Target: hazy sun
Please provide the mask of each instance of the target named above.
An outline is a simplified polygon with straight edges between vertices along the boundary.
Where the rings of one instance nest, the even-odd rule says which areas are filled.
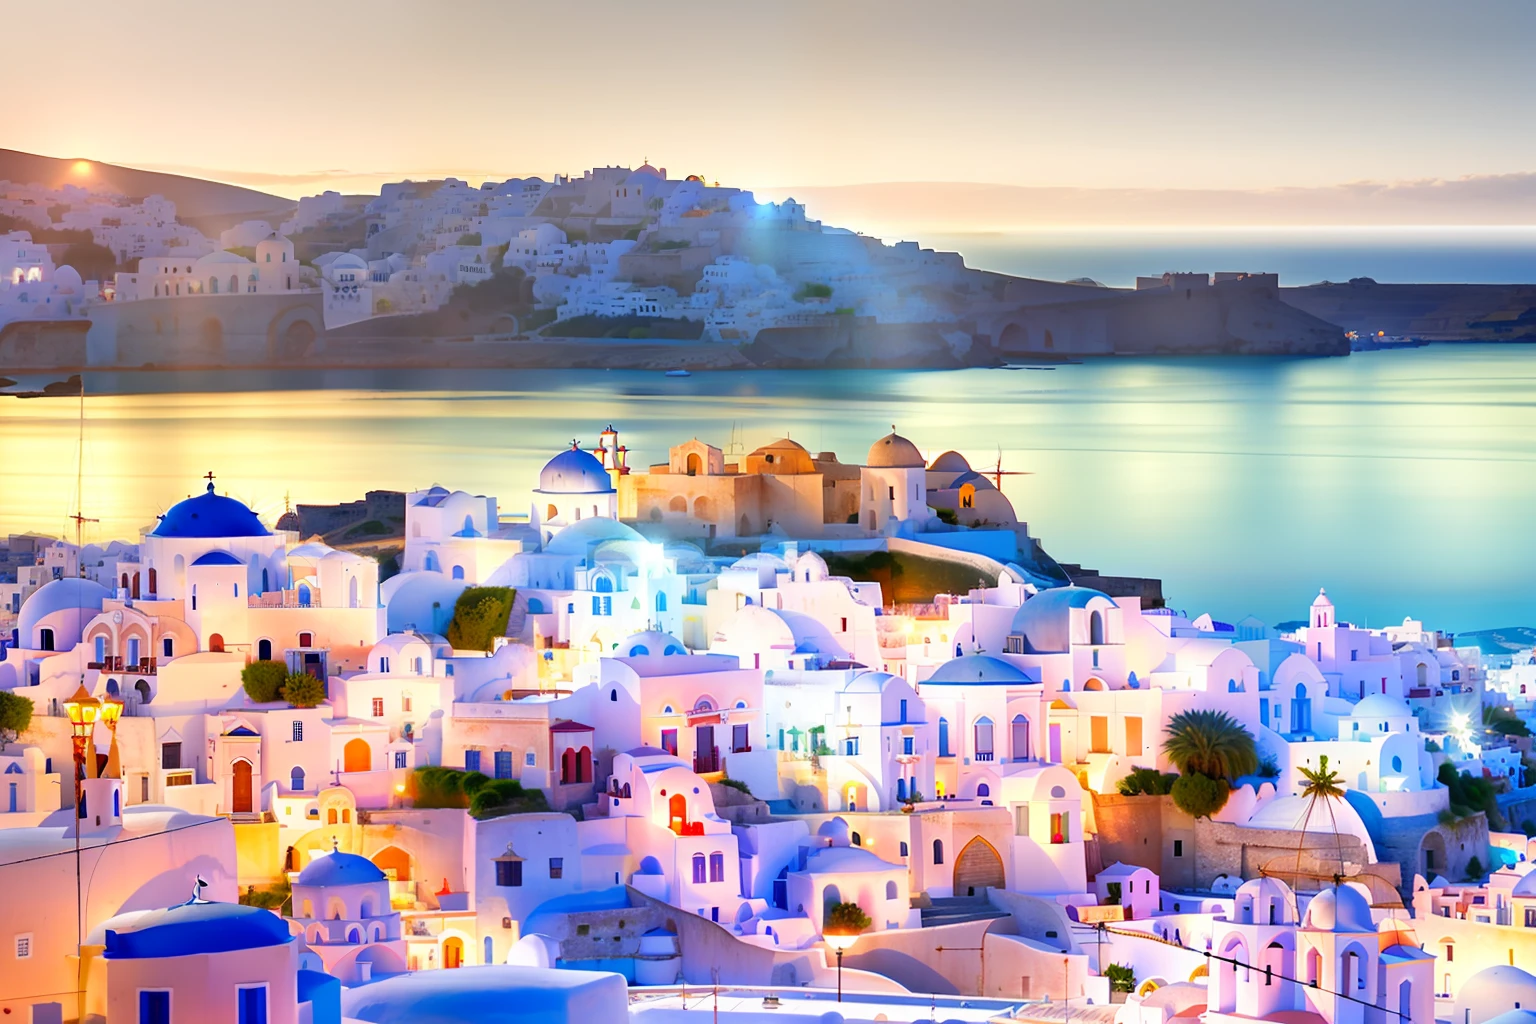
[[[86,160],[77,160],[73,165],[73,173],[80,176],[85,176],[90,174],[92,169],[92,163]]]

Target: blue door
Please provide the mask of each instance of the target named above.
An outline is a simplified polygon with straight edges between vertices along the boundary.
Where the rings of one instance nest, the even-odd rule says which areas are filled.
[[[18,784],[12,781],[9,785],[9,812],[14,813],[18,811]]]

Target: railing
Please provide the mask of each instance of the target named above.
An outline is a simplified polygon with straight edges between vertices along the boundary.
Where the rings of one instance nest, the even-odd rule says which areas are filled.
[[[983,762],[989,762],[994,760],[994,751],[978,751],[974,753],[975,760]]]
[[[139,662],[125,665],[123,657],[112,656],[103,661],[87,663],[87,669],[111,673],[146,675],[157,675],[157,668],[156,659],[152,658],[143,659]]]
[[[716,747],[707,752],[696,752],[693,761],[693,771],[699,774],[719,772],[719,748]]]

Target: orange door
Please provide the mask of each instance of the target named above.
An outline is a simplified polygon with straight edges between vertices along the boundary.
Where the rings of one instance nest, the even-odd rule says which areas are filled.
[[[248,813],[252,811],[252,766],[248,761],[238,760],[233,765],[233,779],[232,812],[237,813]]]

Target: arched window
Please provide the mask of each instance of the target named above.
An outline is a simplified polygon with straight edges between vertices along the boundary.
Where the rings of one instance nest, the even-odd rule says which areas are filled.
[[[658,613],[667,611],[667,598],[665,592],[658,591],[655,597],[655,609]]]
[[[949,724],[946,718],[941,716],[939,720],[938,733],[939,756],[944,757],[952,756],[949,744]]]
[[[303,648],[313,647],[313,640],[312,633],[308,632],[301,632],[298,636],[299,646]]]
[[[462,565],[457,564],[452,567],[451,576],[453,580],[463,580],[465,577],[465,571]]]
[[[942,840],[936,838],[933,842],[933,863],[941,866],[944,862],[944,852]]]
[[[272,656],[272,641],[269,639],[260,639],[257,646],[258,660],[264,661],[271,660]]]
[[[1105,627],[1103,613],[1095,609],[1090,615],[1089,627],[1090,637],[1089,641],[1091,645],[1097,646],[1105,643]]]
[[[990,796],[990,788],[988,784],[984,782],[978,784],[977,792],[978,797],[986,797]]]
[[[121,797],[120,790],[114,788],[113,793],[113,804],[112,813],[114,817],[121,817]]]
[[[104,662],[106,657],[106,637],[103,635],[97,635],[94,640],[95,662],[100,663]]]
[[[1012,756],[1015,761],[1029,760],[1031,753],[1030,730],[1028,717],[1018,713],[1011,721],[1011,738]]]
[[[695,853],[692,858],[692,876],[694,884],[704,884],[706,881],[706,857],[701,853]]]
[[[296,766],[292,769],[290,783],[291,781],[290,789],[294,792],[303,792],[305,785],[305,773],[302,767]]]
[[[894,900],[898,898],[898,889],[896,881],[892,880],[887,882],[885,891],[887,900]]]

